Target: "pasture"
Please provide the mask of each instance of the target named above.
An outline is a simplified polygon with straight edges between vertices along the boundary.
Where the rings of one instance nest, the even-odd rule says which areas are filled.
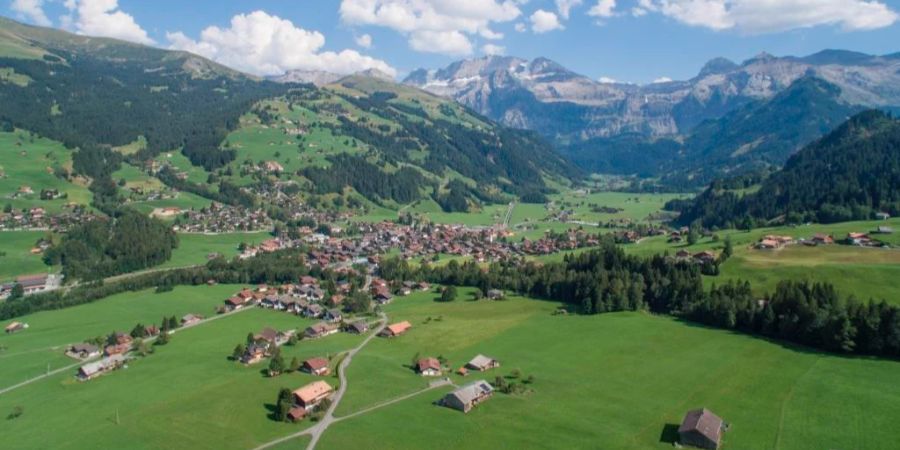
[[[57,268],[53,268],[44,264],[41,255],[30,252],[38,240],[48,235],[45,231],[0,231],[0,282],[9,280],[18,276],[51,272],[55,272]]]
[[[270,378],[262,374],[267,362],[245,367],[228,359],[235,345],[244,341],[247,334],[269,326],[281,330],[303,328],[313,322],[288,314],[255,308],[180,331],[167,346],[157,346],[154,354],[130,362],[126,368],[82,384],[73,378],[75,369],[0,395],[0,410],[5,415],[16,406],[24,407],[24,414],[17,419],[0,421],[0,434],[17,437],[16,449],[51,448],[224,448],[247,449],[310,425],[309,421],[296,425],[275,422],[268,416],[280,387],[297,388],[316,378],[299,372]],[[211,314],[211,307],[236,290],[237,286],[178,288],[170,294],[125,294],[123,298],[102,300],[89,306],[102,310],[128,306],[133,310],[168,297],[167,307],[151,313],[144,309],[149,321],[157,322],[160,314],[180,314],[194,298],[193,311]],[[14,337],[24,340],[55,322],[47,337],[37,336],[36,347],[58,344],[98,332],[108,332],[146,319],[136,314],[111,320],[91,319],[96,329],[79,329],[86,312],[73,309],[38,314],[63,315],[58,318],[25,317],[33,328]],[[284,347],[283,354],[287,362],[296,357],[303,359],[315,356],[332,357],[357,344],[360,336],[339,334]],[[337,379],[331,376],[324,379],[336,387]],[[2,359],[4,368],[15,360]],[[102,316],[111,318],[106,310]]]
[[[64,147],[61,143],[37,136],[25,131],[18,130],[12,133],[0,132],[0,198],[0,202],[15,209],[41,207],[49,211],[59,212],[67,202],[85,205],[91,203],[92,195],[85,185],[68,181],[55,175],[55,170],[71,170],[72,160],[72,152]],[[41,189],[55,189],[67,197],[51,200],[40,200]],[[25,186],[31,189],[31,193],[18,192]]]
[[[256,244],[272,237],[268,232],[259,232],[255,233],[236,233],[214,234],[178,233],[179,243],[178,248],[174,249],[171,258],[160,266],[164,268],[175,267],[180,267],[205,264],[208,260],[208,256],[215,253],[229,259],[239,254],[238,248],[241,243]]]
[[[719,414],[732,426],[725,435],[723,448],[746,449],[892,448],[900,437],[894,423],[900,416],[900,389],[894,381],[900,367],[898,362],[838,357],[782,345],[751,337],[639,313],[619,313],[596,316],[554,316],[555,303],[515,298],[500,302],[468,302],[465,288],[454,303],[435,303],[431,292],[399,299],[385,309],[393,320],[410,320],[414,328],[401,338],[374,341],[355,357],[348,371],[349,389],[337,412],[338,417],[423,388],[427,382],[408,368],[414,354],[446,357],[455,369],[479,352],[499,359],[503,367],[467,377],[450,376],[457,384],[482,378],[492,381],[497,376],[507,376],[515,369],[536,378],[526,395],[497,394],[467,415],[432,404],[451,388],[436,389],[333,425],[322,437],[318,449],[351,448],[376,441],[384,448],[672,448],[673,429],[688,409],[706,406]]]

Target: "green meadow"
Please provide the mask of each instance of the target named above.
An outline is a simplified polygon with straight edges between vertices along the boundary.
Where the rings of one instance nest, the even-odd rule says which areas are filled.
[[[0,420],[0,432],[5,436],[17,436],[16,449],[45,448],[76,449],[121,447],[134,448],[224,448],[247,449],[310,425],[309,421],[296,425],[275,422],[270,415],[278,390],[283,387],[295,389],[317,378],[301,373],[292,373],[271,379],[263,374],[267,362],[245,367],[228,359],[235,345],[244,341],[247,335],[268,326],[281,330],[304,328],[313,322],[288,314],[255,308],[183,330],[173,336],[169,345],[155,347],[155,354],[129,362],[128,367],[88,382],[77,382],[73,376],[75,371],[57,374],[0,396],[0,410],[4,415],[18,405],[24,408],[24,414],[16,420]],[[5,367],[26,356],[14,356],[14,347],[42,348],[133,325],[137,320],[158,321],[156,316],[178,314],[189,311],[211,314],[212,306],[236,290],[238,286],[179,288],[169,294],[131,293],[102,300],[88,306],[36,314],[25,318],[32,326],[29,330],[0,340],[15,338],[1,364]],[[293,358],[330,357],[336,362],[339,353],[356,345],[362,337],[346,334],[339,334],[282,348],[287,363]],[[336,387],[337,378],[330,376],[323,379]],[[124,307],[133,312],[123,315]],[[95,308],[89,312],[80,308]]]
[[[0,268],[0,283],[21,275],[25,275],[52,272],[58,269],[45,265],[40,254],[32,254],[31,250],[38,240],[48,235],[45,231],[0,231]]]
[[[414,355],[446,357],[455,369],[480,352],[501,360],[502,368],[467,377],[451,376],[455,383],[506,376],[516,369],[536,379],[526,395],[497,394],[467,415],[432,404],[452,388],[440,388],[334,424],[322,437],[318,449],[352,448],[376,441],[383,448],[672,448],[671,439],[686,410],[707,406],[731,424],[722,448],[751,449],[893,448],[900,435],[894,424],[900,416],[900,387],[895,382],[900,362],[845,358],[782,345],[751,337],[640,313],[619,313],[596,316],[553,316],[554,303],[517,298],[499,302],[458,300],[452,303],[434,303],[435,294],[425,293],[399,299],[385,309],[394,321],[408,319],[414,327],[401,338],[374,341],[356,356],[348,371],[349,389],[337,412],[338,417],[423,388],[427,382],[408,368]]]
[[[178,248],[174,249],[171,259],[158,267],[180,267],[204,264],[208,261],[208,256],[213,253],[217,253],[229,259],[239,254],[238,248],[241,243],[256,244],[272,237],[268,232],[259,232],[255,233],[236,233],[214,234],[178,233],[179,243]]]
[[[60,211],[65,203],[90,204],[92,195],[86,186],[57,177],[54,173],[55,169],[72,169],[71,152],[58,142],[35,136],[28,132],[18,130],[12,133],[0,132],[0,201],[4,205],[8,204],[17,209],[41,207],[51,211]],[[55,189],[68,197],[52,200],[40,200],[41,189]],[[16,195],[19,189],[24,186],[30,187],[33,193]]]

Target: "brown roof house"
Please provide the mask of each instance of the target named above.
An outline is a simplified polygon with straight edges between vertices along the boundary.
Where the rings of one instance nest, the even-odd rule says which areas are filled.
[[[471,370],[484,371],[495,368],[500,367],[499,361],[493,358],[480,354],[479,354],[466,364],[466,368]]]
[[[383,337],[394,337],[402,335],[406,332],[411,328],[411,324],[407,321],[403,321],[401,322],[389,325],[382,330],[380,334]]]
[[[305,361],[303,363],[301,370],[310,374],[320,376],[327,376],[330,372],[329,365],[329,361],[324,358],[316,357],[318,358],[312,358]]]
[[[703,408],[687,412],[678,430],[681,444],[707,449],[717,450],[721,442],[721,436],[723,428],[723,420],[707,409]]]
[[[297,406],[303,408],[308,411],[318,405],[323,400],[330,396],[333,392],[333,388],[328,383],[319,380],[308,384],[298,389],[293,392],[294,401]]]
[[[306,338],[319,338],[333,334],[339,332],[339,327],[337,324],[333,324],[321,322],[306,328],[304,334]]]
[[[416,372],[422,376],[440,376],[442,372],[441,364],[437,359],[432,357],[429,357],[418,360],[416,366]]]
[[[482,379],[463,386],[449,393],[439,402],[441,405],[467,413],[474,407],[483,401],[489,398],[493,395],[493,389],[491,385]]]

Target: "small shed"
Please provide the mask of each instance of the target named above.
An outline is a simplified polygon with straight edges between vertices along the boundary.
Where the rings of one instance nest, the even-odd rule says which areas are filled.
[[[706,408],[702,408],[687,412],[678,430],[681,445],[688,445],[700,448],[715,450],[720,446],[723,427],[723,420]]]

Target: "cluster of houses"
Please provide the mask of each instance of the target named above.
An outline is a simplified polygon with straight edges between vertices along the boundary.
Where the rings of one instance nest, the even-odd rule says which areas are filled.
[[[76,377],[79,381],[87,381],[118,369],[124,366],[127,360],[125,354],[113,354],[96,361],[90,362],[83,365],[79,368]]]
[[[253,342],[248,345],[244,353],[240,358],[240,362],[246,365],[250,365],[259,362],[264,358],[272,355],[275,349],[287,343],[296,331],[291,330],[284,332],[278,331],[269,327],[265,327],[260,333],[253,335]]]
[[[835,244],[836,242],[848,245],[867,247],[882,247],[887,245],[874,237],[873,239],[872,234],[889,234],[893,233],[893,229],[886,226],[879,226],[870,233],[860,232],[851,232],[842,240],[836,241],[832,235],[821,233],[815,233],[811,239],[801,238],[796,239],[790,236],[774,235],[766,235],[753,245],[754,248],[761,250],[777,250],[793,244],[800,244],[808,246],[828,245]]]
[[[184,211],[183,215],[179,216],[173,226],[173,230],[181,232],[202,233],[217,233],[244,232],[270,230],[272,226],[272,221],[262,209],[250,209],[227,205],[222,205],[214,202],[209,207],[193,210]]]
[[[64,211],[56,213],[48,213],[43,207],[33,207],[25,210],[6,212],[0,212],[0,230],[48,230],[56,232],[64,232],[74,226],[90,221],[98,219],[98,216],[89,212],[82,205],[72,204],[67,204]]]
[[[715,262],[718,257],[716,253],[708,250],[693,253],[684,249],[681,249],[675,253],[675,259],[678,261],[682,261],[697,264],[711,264]]]
[[[0,284],[0,299],[6,299],[11,295],[13,290],[17,285],[22,287],[24,295],[29,295],[56,290],[61,286],[63,275],[59,274],[37,274],[17,277],[14,281]]]

